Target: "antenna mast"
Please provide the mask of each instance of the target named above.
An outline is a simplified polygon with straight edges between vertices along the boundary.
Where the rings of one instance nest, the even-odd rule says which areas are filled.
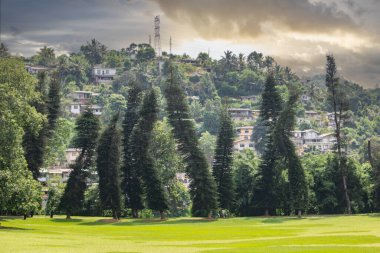
[[[155,16],[154,22],[155,26],[155,40],[154,42],[155,46],[155,50],[157,54],[157,57],[161,57],[161,50],[160,33],[160,16],[158,15],[159,16]]]

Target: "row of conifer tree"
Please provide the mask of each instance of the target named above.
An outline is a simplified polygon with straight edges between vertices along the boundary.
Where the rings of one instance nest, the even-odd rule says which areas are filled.
[[[149,151],[153,128],[158,116],[157,94],[153,88],[143,90],[137,85],[131,84],[127,100],[127,108],[124,114],[121,134],[118,128],[120,112],[114,117],[98,139],[99,119],[89,111],[85,111],[76,122],[77,135],[73,144],[82,151],[72,168],[60,205],[60,210],[65,210],[68,217],[82,206],[87,179],[96,156],[96,166],[99,179],[99,191],[102,208],[112,210],[113,218],[118,219],[122,204],[132,210],[132,216],[137,218],[139,210],[147,208],[160,212],[162,219],[169,205],[164,186],[154,165],[154,160]],[[219,133],[212,169],[210,171],[206,158],[200,149],[195,129],[194,122],[191,118],[185,94],[180,85],[180,79],[174,66],[170,65],[164,92],[167,104],[166,110],[177,145],[178,151],[183,158],[186,172],[190,179],[190,194],[192,202],[191,212],[193,216],[211,217],[212,211],[232,208],[234,197],[232,174],[233,146],[234,134],[233,124],[226,108],[222,109]],[[306,206],[307,198],[305,175],[294,146],[290,139],[290,132],[294,126],[295,120],[294,106],[297,100],[298,91],[291,89],[288,101],[285,106],[281,106],[281,98],[276,89],[274,76],[269,72],[262,98],[260,124],[263,134],[262,142],[265,146],[259,171],[258,189],[255,195],[257,205],[267,214],[276,207],[278,170],[276,164],[280,162],[288,169],[290,208],[300,211]],[[121,203],[121,199],[125,199],[125,203]]]

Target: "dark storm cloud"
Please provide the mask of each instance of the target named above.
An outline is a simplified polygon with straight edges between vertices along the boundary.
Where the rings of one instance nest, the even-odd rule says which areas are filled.
[[[336,4],[329,4],[321,2],[311,3],[305,0],[257,0],[253,1],[247,0],[210,0],[206,1],[200,0],[178,0],[174,1],[170,0],[152,0],[157,2],[166,15],[177,21],[188,22],[199,34],[205,38],[231,38],[237,35],[254,38],[266,32],[262,25],[268,22],[283,30],[312,33],[326,33],[339,30],[346,31],[359,31],[356,23],[352,20],[350,16],[338,9]]]
[[[380,84],[380,76],[379,72],[380,68],[380,48],[358,52],[350,52],[349,50],[340,48],[335,50],[321,53],[310,54],[307,58],[303,59],[297,57],[287,56],[276,57],[276,60],[282,65],[291,66],[293,70],[301,76],[310,76],[316,74],[323,74],[325,70],[326,53],[333,53],[335,57],[338,68],[338,74],[343,76],[344,78],[357,83],[365,87],[374,87],[378,84]],[[317,51],[318,49],[309,46],[311,51]],[[326,47],[326,45],[321,45]]]
[[[217,38],[239,44],[252,45],[252,52],[256,46],[263,49],[265,54],[274,56],[281,64],[291,66],[299,75],[323,72],[326,52],[333,52],[344,76],[368,87],[380,83],[380,35],[379,31],[380,17],[380,0],[201,0],[1,0],[1,41],[6,43],[12,52],[30,56],[45,45],[55,48],[58,53],[77,51],[82,44],[94,37],[112,49],[119,49],[127,46],[132,42],[148,42],[148,34],[153,34],[153,17],[161,12],[162,27],[161,35],[164,51],[171,35],[174,39],[174,49],[189,45],[182,51],[195,56],[198,52],[188,51],[195,39],[205,39],[210,47],[217,46]]]
[[[380,82],[380,52],[379,48],[380,0],[268,0],[178,0],[174,1],[168,0],[150,0],[157,3],[167,16],[178,23],[190,25],[202,37],[206,39],[249,40],[255,44],[260,43],[272,48],[267,53],[275,57],[282,64],[287,65],[296,70],[299,75],[321,74],[324,70],[325,53],[331,52],[335,54],[340,65],[341,73],[346,77],[368,87],[372,87]]]
[[[145,2],[134,0],[41,0],[36,1],[24,0],[2,0],[1,22],[2,40],[14,51],[29,55],[34,53],[36,49],[42,45],[52,46],[58,50],[65,51],[69,51],[78,50],[79,46],[94,37],[113,48],[125,47],[130,43],[134,41],[138,42],[142,40],[147,41],[148,34],[152,28],[152,16],[145,12]]]

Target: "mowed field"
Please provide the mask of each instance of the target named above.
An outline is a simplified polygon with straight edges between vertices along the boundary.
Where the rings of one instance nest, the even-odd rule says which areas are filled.
[[[354,216],[321,216],[309,217],[301,219],[281,217],[271,218],[234,218],[211,221],[193,218],[170,219],[166,221],[142,220],[123,219],[116,223],[103,222],[100,217],[75,217],[70,221],[65,220],[63,216],[52,219],[41,216],[34,217],[25,221],[19,218],[0,218],[0,252],[37,252],[41,253],[78,252],[151,252],[155,253],[166,252],[262,252],[266,253],[299,252],[340,252],[344,253],[353,252],[361,253],[374,252],[380,252],[380,215],[356,215]]]

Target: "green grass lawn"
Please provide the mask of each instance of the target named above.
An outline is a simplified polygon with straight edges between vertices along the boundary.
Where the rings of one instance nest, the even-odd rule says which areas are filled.
[[[222,219],[211,221],[190,218],[172,219],[162,222],[124,219],[117,223],[111,223],[99,222],[100,217],[76,217],[70,221],[65,220],[62,216],[52,219],[40,216],[25,220],[18,218],[11,218],[3,217],[0,221],[0,252],[40,252],[58,253],[63,252],[152,252],[156,253],[165,252],[263,252],[267,253],[298,252],[355,252],[359,253],[380,252],[380,216],[374,215],[358,215],[356,216],[318,216],[301,219],[293,218],[240,218]]]

